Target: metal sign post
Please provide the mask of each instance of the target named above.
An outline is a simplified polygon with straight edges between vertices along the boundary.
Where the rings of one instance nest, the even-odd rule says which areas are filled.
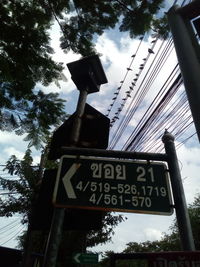
[[[58,207],[64,207],[90,209],[109,211],[114,211],[133,212],[154,214],[171,215],[173,211],[169,182],[168,172],[165,164],[157,162],[148,162],[144,161],[128,160],[92,157],[77,156],[62,156],[58,171],[53,200],[54,205]]]
[[[200,15],[200,1],[191,1],[193,2],[179,9],[178,6],[173,6],[168,12],[168,19],[174,43],[179,64],[183,77],[185,88],[187,95],[196,130],[200,142],[200,112],[199,108],[200,98],[200,80],[199,76],[200,70],[200,47],[191,24],[190,20]]]
[[[182,249],[191,251],[195,250],[195,248],[193,236],[190,221],[186,203],[184,191],[179,168],[178,163],[174,142],[174,138],[171,134],[166,131],[162,139],[163,142],[165,146],[166,153],[168,156],[168,162],[170,175],[173,194],[175,205],[176,214],[179,232],[181,241]]]
[[[46,248],[43,267],[54,267],[56,264],[56,260],[60,242],[62,234],[63,223],[64,219],[65,209],[63,208],[55,208],[52,220],[52,223],[50,231]],[[71,140],[74,146],[78,141],[78,140],[80,132],[81,122],[81,118],[83,114],[86,101],[87,93],[87,91],[82,90],[81,92],[80,90],[79,100],[77,105],[76,116],[73,127],[71,133]]]

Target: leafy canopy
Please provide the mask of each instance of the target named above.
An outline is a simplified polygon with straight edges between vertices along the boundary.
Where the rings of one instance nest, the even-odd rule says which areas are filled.
[[[17,159],[13,154],[7,162],[5,169],[11,176],[14,175],[19,177],[12,179],[6,179],[0,176],[0,185],[4,190],[8,191],[8,195],[0,198],[0,216],[4,216],[9,217],[13,216],[13,214],[18,213],[22,215],[22,223],[26,223],[28,220],[28,214],[36,193],[38,189],[39,175],[39,169],[37,166],[36,168],[32,167],[33,159],[31,156],[31,152],[28,148],[22,160]]]
[[[60,23],[62,31],[61,46],[66,51],[72,50],[76,53],[81,53],[79,54],[87,56],[89,51],[91,54],[94,50],[94,36],[101,35],[104,31],[117,26],[121,32],[129,32],[130,37],[132,38],[143,35],[151,29],[155,30],[159,36],[161,32],[160,24],[164,18],[159,11],[163,6],[164,0],[156,0],[152,1],[142,0],[113,0],[115,1],[105,0],[100,1],[98,0],[73,0],[73,5],[74,11],[71,16],[65,17],[64,21]]]
[[[39,146],[49,132],[51,127],[58,125],[64,114],[64,101],[58,98],[58,94],[46,94],[40,91],[39,92],[33,91],[35,85],[39,82],[46,86],[57,79],[61,79],[62,64],[54,62],[51,57],[53,50],[50,45],[49,30],[51,26],[53,17],[51,12],[45,8],[45,1],[22,1],[24,0],[6,1],[2,0],[0,7],[0,82],[0,129],[4,131],[10,131],[14,130],[16,134],[20,134],[28,133],[26,140],[30,141],[29,145],[33,145],[39,148]],[[63,1],[60,5],[59,1],[55,1],[55,11],[58,15],[64,8]]]
[[[1,23],[0,42],[0,64],[1,68],[0,73],[0,79],[1,83],[8,82],[11,96],[17,99],[24,97],[24,94],[29,93],[34,87],[37,82],[40,82],[47,86],[53,79],[58,78],[62,69],[62,65],[54,62],[51,58],[53,51],[49,44],[50,42],[49,31],[52,21],[52,17],[51,13],[47,12],[44,7],[42,8],[41,3],[37,1],[25,1],[21,0],[9,1],[11,0],[5,1],[3,0],[0,6],[0,19]]]
[[[63,77],[62,73],[63,67],[61,63],[56,62],[51,58],[54,51],[50,44],[50,30],[53,23],[55,22],[59,24],[61,32],[60,45],[67,52],[71,50],[84,56],[94,53],[95,49],[94,41],[96,36],[111,28],[118,27],[121,32],[129,32],[131,37],[139,36],[152,29],[163,34],[166,25],[160,12],[164,0],[156,0],[152,1],[142,0],[100,0],[21,0],[2,0],[0,7],[0,106],[0,118],[1,130],[15,130],[16,134],[28,133],[26,140],[30,141],[30,145],[40,146],[39,144],[44,138],[50,127],[56,124],[62,117],[64,113],[64,106],[58,95],[37,93],[33,91],[37,83],[39,82],[46,86],[52,82],[56,82]],[[43,105],[43,111],[41,108],[37,101],[41,101]],[[33,126],[29,125],[32,118]],[[39,107],[39,111],[35,110]]]
[[[28,134],[24,139],[25,141],[29,141],[29,146],[35,146],[38,150],[45,143],[47,138],[50,134],[52,130],[52,126],[57,126],[63,121],[66,116],[64,110],[64,105],[65,101],[59,98],[57,93],[52,93],[46,94],[42,91],[34,92],[30,94],[26,95],[26,97],[16,100],[12,97],[7,96],[9,91],[8,86],[0,86],[0,99],[3,101],[0,101],[0,130],[5,131],[14,131],[18,135]]]
[[[17,98],[23,97],[24,92],[30,92],[37,82],[41,82],[46,86],[55,79],[59,79],[62,68],[61,64],[55,63],[50,56],[54,52],[50,44],[49,30],[54,20],[58,22],[62,31],[61,46],[64,49],[73,51],[82,55],[87,55],[94,51],[93,37],[97,34],[99,35],[109,28],[114,28],[117,24],[121,32],[128,31],[131,37],[142,35],[156,25],[158,19],[155,15],[159,12],[164,0],[147,1],[133,0],[114,1],[106,0],[98,1],[100,0],[72,0],[74,1],[64,0],[53,1],[45,0],[2,0],[0,8],[0,21],[1,25],[0,40],[0,82],[9,82],[12,89],[12,95]]]

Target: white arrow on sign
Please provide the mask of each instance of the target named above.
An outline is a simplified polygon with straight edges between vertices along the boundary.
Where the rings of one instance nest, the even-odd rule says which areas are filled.
[[[78,253],[74,256],[74,260],[76,263],[80,263],[79,257],[81,254],[82,253]]]
[[[68,198],[72,199],[76,199],[77,198],[74,191],[73,187],[71,183],[71,179],[77,171],[81,165],[81,163],[73,163],[72,165],[66,173],[63,178],[62,177],[63,182]]]

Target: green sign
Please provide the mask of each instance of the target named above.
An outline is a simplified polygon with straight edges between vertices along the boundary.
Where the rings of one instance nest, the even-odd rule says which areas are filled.
[[[129,160],[120,160],[105,158],[101,158],[78,156],[62,156],[57,176],[53,199],[54,206],[63,207],[91,209],[110,211],[134,212],[156,214],[171,215],[173,211],[171,197],[169,182],[168,172],[165,164],[156,162],[152,162]]]
[[[94,264],[98,263],[98,254],[88,253],[77,253],[73,255],[73,261],[74,263],[83,264]]]

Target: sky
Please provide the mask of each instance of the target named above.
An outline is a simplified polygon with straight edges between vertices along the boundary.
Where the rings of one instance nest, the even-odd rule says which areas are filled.
[[[126,73],[126,70],[132,59],[131,57],[135,52],[139,44],[140,40],[129,38],[128,34],[121,34],[115,30],[106,32],[96,40],[96,49],[102,55],[100,58],[108,80],[108,84],[102,85],[99,92],[88,96],[87,102],[105,115],[114,93]],[[92,248],[92,251],[99,252],[101,251],[112,250],[116,252],[122,252],[128,242],[141,242],[149,240],[151,241],[159,239],[163,236],[163,233],[167,232],[175,217],[175,212],[172,216],[152,215],[126,213],[127,220],[121,223],[116,227],[112,242]],[[199,159],[200,151],[200,146],[196,134],[190,140],[182,145],[177,151],[182,179],[187,203],[192,203],[195,197],[200,191],[200,181],[199,177],[200,169],[200,163]],[[59,39],[60,35],[58,26],[55,23],[51,32],[52,42],[55,52],[53,59],[59,62],[63,62],[65,66],[64,73],[68,80],[60,82],[60,89],[54,83],[47,87],[38,84],[36,89],[42,89],[45,93],[54,92],[58,92],[62,98],[66,99],[66,114],[72,114],[75,110],[79,92],[72,81],[68,70],[65,64],[79,59],[81,57],[71,52],[66,54],[59,48]],[[22,158],[27,147],[27,143],[23,141],[23,137],[14,135],[14,133],[0,132],[0,164],[4,164],[9,157],[14,154],[18,157]],[[150,102],[157,89],[165,78],[170,72],[177,62],[175,51],[173,48],[169,57],[166,61],[162,70],[155,80],[152,90],[143,103],[144,106]],[[148,49],[152,44],[153,36],[142,42],[140,50],[140,57],[136,58],[132,67],[138,68],[142,58],[148,56]],[[122,137],[115,149],[120,149],[127,137],[131,128],[135,126],[143,107],[141,107],[140,112],[137,113],[135,118],[131,121],[129,127]],[[0,219],[0,226],[0,246],[6,241],[7,237],[1,235],[1,227],[21,219],[17,215],[10,219]],[[20,231],[21,226],[16,224],[16,232],[10,235],[11,240],[4,245],[12,248],[16,246],[16,240],[12,240],[12,235]],[[39,163],[40,157],[38,151],[34,150],[33,153],[35,163]],[[162,41],[159,41],[155,44],[154,51],[158,51]],[[153,65],[154,55],[150,55],[148,64]],[[125,81],[129,84],[132,78],[129,72]],[[120,91],[120,97],[123,97],[124,91]],[[111,136],[115,130],[112,128]],[[128,105],[131,100],[125,104]],[[122,116],[126,113],[122,112]],[[13,223],[13,231],[15,230]]]

